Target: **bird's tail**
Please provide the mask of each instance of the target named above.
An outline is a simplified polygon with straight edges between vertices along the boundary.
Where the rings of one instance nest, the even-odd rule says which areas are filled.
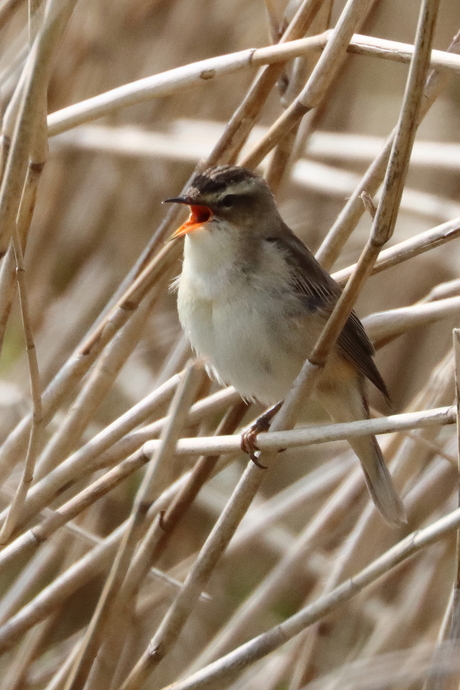
[[[361,461],[367,486],[374,503],[384,519],[392,525],[400,525],[407,521],[403,504],[395,488],[390,474],[375,436],[363,436],[349,439],[349,443]],[[369,418],[368,406],[364,391],[364,382],[357,380],[354,386],[349,380],[346,385],[342,384],[333,389],[318,387],[317,392],[317,397],[335,422],[349,422]]]

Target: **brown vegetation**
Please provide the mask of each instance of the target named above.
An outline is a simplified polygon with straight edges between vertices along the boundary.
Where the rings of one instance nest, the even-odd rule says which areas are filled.
[[[2,507],[0,541],[0,690],[126,690],[162,688],[290,688],[458,686],[457,598],[452,599],[458,579],[455,532],[459,525],[455,380],[460,302],[459,264],[460,57],[458,0],[437,1],[371,0],[283,2],[279,0],[168,0],[138,1],[2,0],[0,7],[3,178],[0,193],[0,373],[0,467]],[[395,404],[391,413],[376,396],[374,426],[409,516],[401,531],[386,526],[370,503],[359,467],[345,440],[360,424],[338,431],[312,402],[308,407],[308,432],[288,432],[298,414],[298,400],[292,399],[272,434],[260,439],[266,472],[238,452],[238,430],[261,410],[244,405],[232,389],[221,391],[192,358],[179,327],[169,283],[180,269],[180,242],[164,243],[180,219],[180,209],[165,209],[160,200],[180,193],[196,166],[208,161],[260,166],[275,192],[285,219],[342,283],[352,274],[337,320],[355,303],[378,350],[377,360]],[[317,354],[321,360],[331,343],[326,336]],[[306,390],[315,371],[306,366]]]

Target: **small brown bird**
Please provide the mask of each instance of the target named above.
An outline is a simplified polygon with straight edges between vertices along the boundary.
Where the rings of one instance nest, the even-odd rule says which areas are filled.
[[[232,384],[244,398],[257,400],[265,404],[273,404],[284,398],[317,340],[340,294],[340,288],[281,218],[271,191],[264,180],[249,170],[235,166],[212,167],[195,176],[185,194],[167,201],[189,205],[191,212],[189,219],[174,233],[173,238],[185,235],[183,268],[177,281],[179,318],[186,335],[196,353],[209,361],[213,374],[221,383]],[[316,397],[337,423],[369,418],[369,408],[365,388],[366,377],[388,398],[386,386],[372,358],[373,348],[356,314],[352,312],[328,360],[315,390]],[[405,520],[404,507],[394,487],[375,436],[349,439],[350,444],[360,459],[369,491],[378,510],[388,522],[398,525]]]

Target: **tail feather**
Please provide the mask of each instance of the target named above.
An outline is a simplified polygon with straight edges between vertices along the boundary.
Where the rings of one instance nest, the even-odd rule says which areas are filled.
[[[348,440],[351,446],[360,459],[364,473],[366,484],[369,492],[375,505],[385,520],[391,524],[398,525],[407,522],[404,507],[400,498],[395,488],[389,471],[383,458],[381,450],[375,437],[364,437]],[[359,439],[360,443],[356,443]]]
[[[398,526],[407,521],[403,504],[396,490],[375,436],[363,436],[349,439],[349,443],[361,461],[367,487],[374,503],[384,519],[390,524]],[[358,379],[355,386],[349,380],[346,385],[342,384],[333,389],[320,388],[317,390],[318,398],[335,422],[346,422],[369,418],[368,407],[361,381]]]

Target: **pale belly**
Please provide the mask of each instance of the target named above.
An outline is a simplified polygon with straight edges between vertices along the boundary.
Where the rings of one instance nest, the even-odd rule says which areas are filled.
[[[312,327],[305,329],[305,317],[300,318],[282,316],[283,303],[272,296],[261,301],[259,295],[252,294],[250,290],[243,291],[243,299],[233,296],[224,301],[217,299],[210,300],[199,297],[195,292],[180,285],[178,299],[179,317],[184,330],[195,352],[208,360],[217,378],[223,383],[232,384],[245,399],[256,399],[265,404],[273,404],[285,397],[317,338],[324,322],[314,316],[308,317]]]

